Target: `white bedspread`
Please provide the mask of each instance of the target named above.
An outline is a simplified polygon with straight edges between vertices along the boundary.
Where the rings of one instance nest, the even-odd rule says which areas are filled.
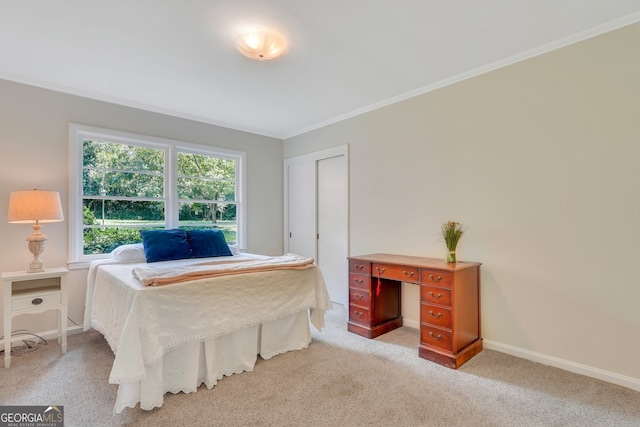
[[[277,270],[201,279],[158,287],[144,287],[132,274],[133,267],[152,267],[162,268],[201,263],[207,259],[198,259],[152,263],[115,263],[111,260],[95,261],[89,270],[84,329],[94,328],[104,335],[116,356],[108,382],[117,384],[139,381],[145,377],[147,367],[162,358],[168,351],[190,343],[224,335],[245,328],[292,315],[308,309],[311,311],[311,323],[320,331],[324,326],[324,312],[331,308],[331,302],[318,266],[299,270]],[[237,261],[242,258],[259,259],[264,257],[252,254],[241,254],[227,258]]]

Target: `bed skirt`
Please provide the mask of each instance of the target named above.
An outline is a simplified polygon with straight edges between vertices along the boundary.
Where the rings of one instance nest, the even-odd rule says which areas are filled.
[[[253,370],[259,354],[264,360],[292,350],[300,350],[309,346],[311,338],[308,314],[306,310],[294,315],[239,330],[229,334],[181,346],[166,353],[162,359],[146,367],[146,377],[139,381],[119,384],[114,413],[120,413],[126,407],[134,407],[139,403],[141,409],[148,410],[162,406],[165,393],[170,392],[175,394],[181,392],[188,393],[195,392],[202,383],[209,389],[216,385],[218,380],[230,375]]]

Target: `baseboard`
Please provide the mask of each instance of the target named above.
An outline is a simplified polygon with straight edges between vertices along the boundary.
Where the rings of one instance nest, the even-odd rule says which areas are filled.
[[[33,332],[37,335],[46,339],[54,339],[58,336],[58,329],[51,330],[42,332]],[[15,336],[12,336],[11,339],[12,344],[16,342],[21,342],[25,339],[33,340],[38,339],[27,333],[22,333]],[[76,325],[67,327],[67,335],[77,334],[83,331],[83,327],[79,325]],[[0,342],[0,350],[4,349],[4,338]]]
[[[486,339],[483,339],[483,348],[497,351],[521,358],[529,360],[568,371],[625,387],[636,391],[640,391],[640,379],[626,376],[559,358],[527,350],[517,347]],[[418,329],[420,326],[419,321],[403,318],[403,326]]]
[[[505,344],[485,339],[483,340],[484,348],[497,351],[543,364],[559,368],[564,370],[583,375],[628,388],[636,391],[640,391],[640,379],[626,376],[559,358],[531,351]]]
[[[420,325],[419,321],[414,320],[405,318],[403,318],[403,326],[404,326],[415,329],[420,329]]]

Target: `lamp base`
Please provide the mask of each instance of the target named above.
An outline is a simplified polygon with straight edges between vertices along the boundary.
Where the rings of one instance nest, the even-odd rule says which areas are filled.
[[[45,245],[47,238],[44,234],[40,232],[40,224],[34,224],[33,226],[34,232],[27,237],[28,246],[29,250],[33,255],[33,259],[29,266],[28,273],[43,272],[45,271],[43,263],[39,256],[44,252]]]
[[[44,272],[45,270],[43,266],[43,263],[39,261],[32,261],[29,266],[29,270],[28,268],[27,272],[28,273]]]

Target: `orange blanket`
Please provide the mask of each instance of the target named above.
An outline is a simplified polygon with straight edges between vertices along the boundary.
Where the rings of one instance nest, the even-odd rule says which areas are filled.
[[[314,258],[306,258],[296,254],[289,253],[282,256],[253,260],[226,260],[220,263],[214,262],[181,267],[164,268],[142,267],[135,267],[132,272],[134,277],[141,281],[146,286],[159,286],[206,278],[229,275],[258,272],[282,269],[302,269],[312,267],[314,263]]]

